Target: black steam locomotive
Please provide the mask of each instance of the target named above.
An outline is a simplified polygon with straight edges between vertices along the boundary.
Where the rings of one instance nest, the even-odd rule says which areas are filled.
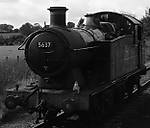
[[[113,12],[101,12],[85,15],[85,20],[81,19],[78,24],[78,27],[74,28],[68,28],[66,25],[66,18],[65,14],[68,8],[62,7],[52,7],[48,9],[50,12],[50,27],[35,32],[28,36],[24,42],[25,46],[25,58],[28,65],[34,73],[38,74],[41,78],[39,82],[33,87],[33,91],[19,90],[18,88],[12,92],[10,92],[5,101],[7,108],[12,109],[19,105],[24,107],[31,103],[28,99],[33,98],[36,103],[35,107],[32,107],[32,111],[39,112],[39,120],[43,118],[44,122],[39,126],[50,125],[48,126],[57,125],[61,125],[65,122],[80,119],[84,114],[88,115],[90,121],[97,120],[108,114],[112,107],[123,99],[130,96],[134,92],[140,88],[140,76],[144,74],[146,71],[144,64],[144,54],[143,27],[141,22],[130,15]]]

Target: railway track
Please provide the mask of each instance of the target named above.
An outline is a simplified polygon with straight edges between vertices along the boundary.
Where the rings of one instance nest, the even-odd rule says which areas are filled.
[[[114,113],[104,121],[104,123],[98,125],[102,128],[149,128],[150,123],[150,84],[150,80],[142,82],[142,87],[140,91],[135,92],[131,98],[129,99],[127,99],[116,108]],[[32,125],[34,121],[34,117],[19,109],[18,110],[13,112],[9,112],[7,116],[5,121],[0,122],[0,128],[31,128]]]
[[[100,128],[149,128],[150,123],[150,84],[150,80],[147,81],[142,83],[142,89],[134,94],[130,99],[126,100],[115,109],[115,112],[106,119],[105,118],[104,122],[101,124],[98,125],[102,127]],[[32,124],[33,124],[34,116],[32,116],[28,114],[21,109],[17,109],[19,110],[13,112],[9,112],[7,116],[5,121],[0,122],[0,128],[31,128]]]

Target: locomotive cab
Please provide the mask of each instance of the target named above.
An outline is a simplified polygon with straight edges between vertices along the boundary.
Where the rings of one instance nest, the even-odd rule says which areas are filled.
[[[85,15],[86,19],[85,25],[88,26],[94,26],[98,28],[104,32],[106,34],[114,34],[114,38],[119,37],[117,36],[132,34],[134,31],[135,22],[133,20],[134,18],[130,16],[126,15],[121,15],[117,13],[107,12],[100,12],[102,13],[89,14]]]

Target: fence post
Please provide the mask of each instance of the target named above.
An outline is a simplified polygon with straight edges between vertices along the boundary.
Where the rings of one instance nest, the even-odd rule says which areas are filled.
[[[8,56],[6,56],[5,60],[8,61]]]
[[[19,56],[17,56],[17,61],[19,64]]]

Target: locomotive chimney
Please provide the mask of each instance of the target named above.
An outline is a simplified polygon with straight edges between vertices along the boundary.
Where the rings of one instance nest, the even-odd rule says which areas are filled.
[[[65,7],[51,7],[47,9],[50,11],[50,25],[59,26],[65,27],[66,25],[66,11],[69,10]]]

